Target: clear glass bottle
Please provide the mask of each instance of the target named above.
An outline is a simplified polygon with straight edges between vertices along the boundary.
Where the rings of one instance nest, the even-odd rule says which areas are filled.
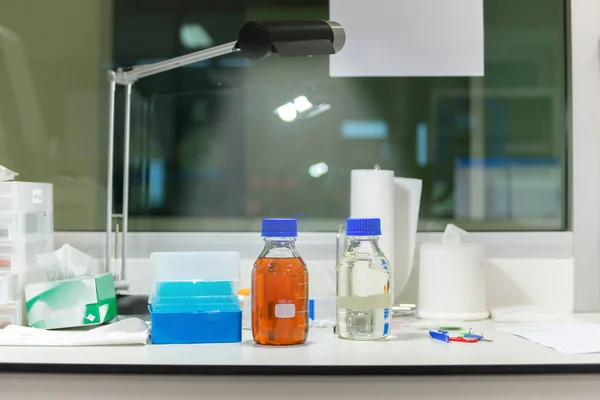
[[[390,290],[391,276],[388,261],[378,244],[379,235],[381,235],[380,220],[376,218],[350,218],[347,222],[347,247],[337,266],[337,331],[340,338],[354,340],[375,340],[387,337],[391,331],[390,325],[392,298]]]
[[[295,345],[304,343],[307,338],[309,326],[308,303],[308,271],[295,246],[297,234],[297,221],[293,219],[264,219],[262,226],[262,235],[265,239],[265,245],[254,266],[252,273],[252,331],[255,342],[262,345]]]

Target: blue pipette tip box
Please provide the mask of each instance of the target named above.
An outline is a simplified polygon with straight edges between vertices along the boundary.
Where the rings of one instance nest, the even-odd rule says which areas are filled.
[[[205,311],[199,310],[195,312],[188,311],[184,312],[165,312],[153,310],[152,304],[150,308],[151,325],[151,338],[153,344],[191,344],[214,343],[237,343],[242,341],[242,309],[234,310],[216,310]]]
[[[173,252],[171,253],[155,253],[151,254],[152,273],[151,290],[149,300],[149,305],[151,324],[151,338],[153,344],[192,344],[215,343],[231,343],[242,342],[242,312],[237,294],[240,272],[238,252]]]
[[[242,312],[237,296],[231,293],[231,284],[225,282],[229,288],[229,295],[215,295],[215,293],[227,293],[219,290],[224,287],[223,282],[205,282],[200,286],[196,285],[190,286],[185,282],[171,282],[163,288],[169,288],[174,290],[164,290],[162,294],[171,294],[165,297],[155,296],[150,298],[151,336],[153,344],[188,344],[241,342],[242,320]],[[177,293],[176,288],[181,288],[180,296],[173,296]],[[193,296],[193,294],[202,294],[205,296]]]

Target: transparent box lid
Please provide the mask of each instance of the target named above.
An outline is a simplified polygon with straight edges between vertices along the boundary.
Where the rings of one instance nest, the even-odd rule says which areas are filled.
[[[151,304],[179,302],[181,298],[197,299],[199,301],[212,296],[222,296],[237,295],[240,277],[240,256],[238,252],[164,252],[164,253],[151,253],[151,270],[152,274],[149,300]]]

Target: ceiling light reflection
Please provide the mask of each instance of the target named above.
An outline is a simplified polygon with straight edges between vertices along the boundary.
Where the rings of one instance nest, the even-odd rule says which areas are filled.
[[[327,164],[324,162],[320,162],[315,164],[314,164],[309,167],[309,175],[314,178],[318,178],[324,175],[328,172],[329,168]]]
[[[308,100],[306,96],[300,96],[296,98],[295,98],[293,102],[296,109],[298,113],[302,113],[312,108],[313,104]]]
[[[294,104],[290,102],[283,105],[279,107],[275,110],[275,112],[280,118],[282,120],[286,122],[292,122],[296,120],[298,113]]]

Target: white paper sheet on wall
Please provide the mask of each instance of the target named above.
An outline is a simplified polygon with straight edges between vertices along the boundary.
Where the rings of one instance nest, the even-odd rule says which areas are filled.
[[[336,77],[387,76],[482,76],[484,72],[483,0],[330,0],[330,20],[338,22],[344,27],[347,36],[346,45],[340,53],[330,57],[330,75]]]

